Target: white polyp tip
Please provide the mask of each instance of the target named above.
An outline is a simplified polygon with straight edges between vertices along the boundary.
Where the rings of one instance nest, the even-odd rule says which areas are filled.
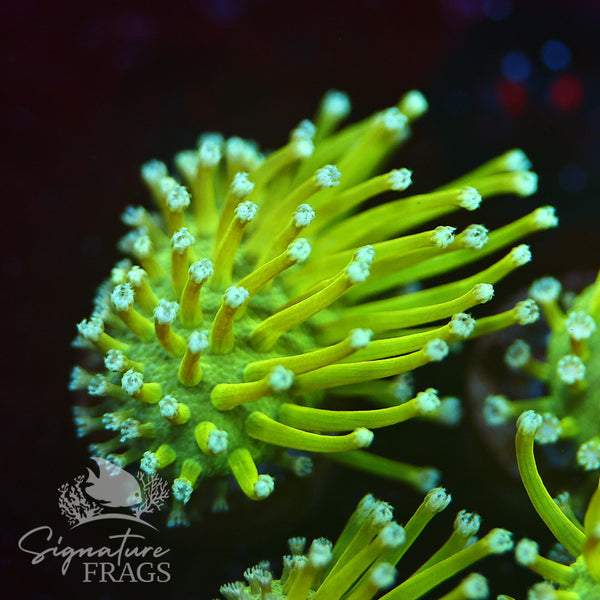
[[[225,290],[223,297],[223,301],[229,308],[236,309],[246,302],[249,296],[249,292],[246,288],[239,286],[231,286]]]
[[[339,185],[340,181],[341,173],[336,166],[329,164],[317,170],[315,174],[315,181],[318,187],[323,188],[330,188]]]
[[[540,313],[537,303],[531,299],[519,302],[515,307],[515,317],[518,324],[522,325],[526,325],[534,323],[539,319]]]
[[[131,284],[127,283],[116,286],[111,295],[111,301],[116,310],[120,312],[125,311],[132,307],[134,303],[134,291]]]
[[[535,584],[528,590],[527,600],[557,600],[557,591],[554,586],[549,583],[544,582]]]
[[[512,538],[512,533],[504,529],[497,528],[490,531],[486,537],[489,550],[495,554],[500,554],[512,550],[514,544]]]
[[[535,441],[541,444],[549,444],[557,442],[562,434],[562,427],[558,418],[553,413],[545,413],[541,415],[543,420],[541,426],[536,434]]]
[[[154,159],[142,165],[141,170],[141,174],[142,178],[146,183],[150,184],[155,183],[167,175],[167,168],[165,164],[161,161]]]
[[[413,396],[414,390],[414,383],[412,374],[409,371],[408,373],[404,373],[397,377],[391,386],[391,391],[396,399],[403,403]]]
[[[463,416],[463,408],[460,399],[456,397],[446,397],[441,399],[441,404],[439,408],[436,412],[436,415],[440,422],[446,425],[453,426],[459,424]]]
[[[367,516],[377,505],[379,501],[371,494],[366,494],[359,502],[356,511],[363,516]]]
[[[178,231],[174,233],[171,239],[171,246],[174,251],[179,254],[183,254],[187,250],[195,243],[195,238],[189,231],[186,227],[181,227]]]
[[[428,102],[424,95],[419,90],[411,90],[402,97],[400,103],[400,110],[405,114],[412,119],[415,119],[423,115],[428,109]]]
[[[212,261],[206,258],[203,258],[193,263],[189,268],[188,272],[191,279],[197,284],[205,282],[208,278],[212,276],[214,272],[214,267]]]
[[[291,149],[293,156],[297,159],[304,159],[309,158],[312,154],[314,150],[314,145],[311,139],[303,139],[294,139],[291,143]]]
[[[311,474],[313,469],[313,462],[311,458],[307,456],[299,456],[294,459],[292,468],[295,475],[299,477],[303,477],[307,476]]]
[[[254,183],[250,181],[248,173],[244,172],[237,172],[234,177],[230,187],[231,193],[240,198],[244,198],[248,196],[254,189]]]
[[[552,228],[558,226],[559,220],[555,213],[555,208],[551,206],[547,206],[538,208],[534,211],[533,216],[535,223],[539,228],[546,229]]]
[[[406,534],[404,528],[397,523],[393,521],[385,526],[379,533],[379,542],[386,548],[395,548],[406,542]]]
[[[188,339],[187,346],[189,351],[193,354],[197,354],[202,352],[208,348],[209,344],[209,332],[206,330],[202,331],[196,331],[192,332]]]
[[[436,389],[432,388],[428,388],[427,390],[418,393],[415,399],[415,403],[420,414],[427,414],[433,412],[440,407],[441,403]]]
[[[186,188],[180,185],[173,188],[166,198],[166,204],[170,211],[176,212],[182,211],[190,205],[191,197]]]
[[[524,367],[528,363],[531,358],[531,348],[526,342],[520,339],[516,339],[509,347],[505,355],[505,361],[508,366],[516,369]]]
[[[400,112],[400,110],[396,107],[392,107],[379,113],[376,121],[386,130],[391,133],[399,133],[408,125],[408,119],[406,115]]]
[[[185,150],[177,153],[174,157],[174,162],[177,167],[187,178],[191,179],[196,176],[199,161],[198,152],[191,150]]]
[[[332,561],[332,545],[330,541],[323,538],[312,541],[308,557],[312,568],[321,569],[327,566]]]
[[[428,492],[426,496],[424,501],[428,509],[436,513],[440,512],[448,506],[452,499],[451,495],[443,488],[435,488]]]
[[[197,141],[197,145],[198,147],[202,146],[205,142],[209,142],[221,148],[224,144],[224,137],[221,133],[217,132],[205,132],[200,135]]]
[[[198,151],[199,163],[203,166],[209,168],[215,167],[221,159],[221,145],[212,139],[204,139],[200,145]]]
[[[167,176],[160,179],[158,183],[159,189],[162,196],[166,198],[173,190],[179,187],[179,183],[172,177]]]
[[[592,439],[580,445],[576,457],[577,463],[587,471],[600,469],[600,441],[597,439]]]
[[[351,104],[348,95],[344,92],[333,90],[329,90],[324,96],[322,100],[321,107],[322,111],[330,118],[338,120],[345,118],[349,113],[351,109]]]
[[[79,366],[75,366],[71,372],[69,386],[69,390],[73,391],[87,388],[89,384],[90,380],[90,374]]]
[[[421,468],[417,476],[416,485],[417,489],[424,493],[428,493],[439,485],[441,478],[441,472],[434,468]]]
[[[133,242],[132,251],[136,257],[140,259],[144,259],[150,257],[153,251],[153,245],[151,240],[148,235],[144,234],[137,237]]]
[[[560,359],[557,365],[557,373],[560,379],[563,383],[571,385],[585,378],[586,369],[582,360],[577,355],[566,355]]]
[[[124,224],[129,226],[138,227],[142,226],[144,221],[144,217],[146,212],[144,208],[142,207],[127,206],[124,211],[121,215],[121,219]]]
[[[120,440],[122,444],[123,443],[129,440],[136,439],[140,437],[140,429],[141,423],[137,420],[132,418],[128,418],[121,423],[120,430],[121,436]]]
[[[370,446],[374,438],[374,433],[368,429],[361,427],[354,430],[353,433],[353,438],[358,448],[364,448]]]
[[[177,479],[173,482],[172,487],[173,497],[187,505],[191,497],[193,491],[193,487],[191,483],[188,479],[182,477]]]
[[[465,339],[469,337],[475,328],[476,322],[468,313],[457,313],[452,316],[452,318],[449,324],[449,329],[452,335],[460,337]]]
[[[541,415],[532,410],[527,410],[521,414],[517,420],[517,425],[518,431],[527,436],[534,437],[542,425],[543,419]]]
[[[250,201],[246,201],[237,205],[235,210],[235,214],[238,219],[243,222],[250,222],[255,218],[258,208],[257,204]]]
[[[375,526],[381,528],[391,521],[393,518],[393,512],[394,510],[392,506],[386,502],[374,499],[374,503],[368,516],[371,523]]]
[[[258,476],[258,479],[254,485],[254,491],[258,498],[263,499],[269,496],[273,491],[275,486],[273,477],[268,475],[262,474]]]
[[[440,339],[436,339],[427,343],[424,348],[427,358],[432,361],[440,361],[444,359],[448,354],[449,350],[448,344],[444,341]]]
[[[482,600],[489,597],[489,589],[487,581],[483,575],[477,573],[473,573],[463,580],[462,587],[466,599],[471,600]]]
[[[509,255],[513,263],[517,266],[521,266],[531,261],[532,255],[529,246],[525,244],[522,244],[512,249]]]
[[[352,284],[360,283],[365,281],[369,277],[370,273],[370,266],[367,262],[353,260],[346,268],[345,272],[348,279]]]
[[[391,564],[383,562],[378,564],[370,571],[370,578],[371,584],[379,590],[383,590],[392,586],[396,578],[396,570]]]
[[[539,555],[539,547],[537,543],[529,539],[521,539],[515,547],[515,557],[518,563],[526,567],[530,566],[535,562]]]
[[[505,168],[509,171],[522,171],[530,169],[532,165],[530,161],[526,155],[522,150],[518,149],[513,150],[509,151],[504,154],[504,160]]]
[[[436,246],[441,248],[445,248],[452,244],[455,238],[454,233],[456,229],[455,227],[445,226],[438,226],[431,234],[431,240],[432,244]]]
[[[290,552],[294,555],[300,555],[304,553],[305,546],[307,541],[306,537],[293,537],[288,539],[288,545]]]
[[[226,600],[242,600],[245,594],[245,590],[246,586],[241,582],[232,582],[234,583],[223,584],[219,589],[219,593],[223,595]]]
[[[166,395],[160,400],[158,404],[160,411],[161,416],[165,418],[173,418],[176,414],[178,410],[179,404],[176,398],[171,395]]]
[[[141,286],[148,278],[147,272],[142,268],[136,265],[131,268],[127,274],[127,279],[129,283],[133,286],[137,288]]]
[[[272,390],[276,392],[283,391],[290,389],[294,381],[294,373],[280,365],[275,366],[269,374],[269,385]]]
[[[533,299],[542,304],[555,301],[557,300],[560,294],[562,287],[559,281],[553,277],[543,277],[533,283],[529,290],[529,294]]]
[[[176,302],[171,302],[163,298],[164,299],[160,299],[158,306],[154,310],[154,318],[157,323],[162,324],[172,324],[176,317],[177,313],[179,309],[179,304]]]
[[[583,311],[574,311],[568,314],[565,324],[571,338],[577,341],[580,341],[588,338],[593,334],[596,329],[596,324],[594,320],[590,315]]]
[[[116,266],[111,269],[110,276],[110,282],[115,286],[123,284],[127,282],[127,270]]]
[[[299,238],[290,244],[287,249],[287,254],[290,259],[296,263],[300,263],[306,260],[310,256],[311,252],[311,246],[309,242],[304,238]]]
[[[356,350],[361,349],[367,347],[371,340],[373,334],[372,330],[368,329],[355,329],[350,332],[349,339],[351,347]]]
[[[129,232],[119,240],[117,244],[117,248],[122,252],[131,254],[131,253],[135,252],[135,245],[138,239],[141,237],[147,236],[147,228],[143,227],[139,227]]]
[[[459,206],[467,210],[472,211],[477,209],[481,205],[482,198],[478,191],[474,187],[467,186],[460,190],[457,197]]]
[[[499,395],[489,395],[484,399],[483,414],[485,422],[490,426],[497,426],[505,423],[510,419],[511,415],[510,405],[505,396]]]
[[[104,360],[107,370],[114,372],[119,372],[123,371],[127,363],[125,355],[120,350],[116,350],[111,349],[107,353]]]
[[[85,319],[78,323],[77,326],[78,331],[83,338],[88,341],[97,341],[102,333],[104,332],[104,323],[99,317],[92,317],[88,320]]]
[[[159,464],[158,459],[154,453],[149,451],[145,451],[140,461],[140,469],[149,475],[153,475],[158,470]]]
[[[312,140],[316,132],[316,128],[312,121],[308,119],[303,119],[291,133],[291,140]]]
[[[125,392],[130,395],[135,395],[142,389],[143,385],[143,375],[133,369],[130,369],[123,375],[121,381],[121,385]]]
[[[476,224],[471,224],[461,234],[462,243],[464,247],[478,250],[484,247],[488,241],[488,229],[482,225]]]
[[[375,255],[375,251],[373,245],[367,245],[358,249],[354,254],[354,260],[358,262],[364,263],[368,265],[372,265]]]
[[[99,396],[104,395],[107,391],[108,386],[108,382],[105,377],[100,374],[97,374],[92,377],[88,386],[88,393],[93,396]]]
[[[462,510],[458,513],[454,523],[454,528],[462,537],[470,537],[477,534],[481,525],[481,519],[480,515]]]
[[[521,196],[529,196],[535,193],[538,187],[538,178],[537,174],[530,171],[515,172],[515,191]]]
[[[301,204],[297,208],[292,217],[294,224],[297,228],[306,227],[311,224],[315,216],[315,212],[309,204]]]
[[[484,284],[476,284],[473,289],[473,293],[475,300],[479,303],[486,303],[492,299],[494,295],[494,286],[490,284]]]
[[[121,419],[117,413],[104,413],[102,416],[102,423],[105,429],[111,431],[118,431],[120,427],[121,423]]]
[[[411,185],[412,181],[412,171],[405,168],[395,169],[389,172],[388,177],[388,184],[391,190],[396,191],[404,191]]]
[[[218,454],[224,452],[228,447],[228,434],[225,430],[214,429],[208,434],[207,445],[208,451],[212,454]]]

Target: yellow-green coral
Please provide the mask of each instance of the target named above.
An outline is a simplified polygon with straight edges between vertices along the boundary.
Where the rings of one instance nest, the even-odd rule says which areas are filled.
[[[513,549],[511,533],[503,529],[494,529],[480,539],[476,537],[482,519],[476,514],[461,510],[455,519],[453,532],[445,543],[412,574],[395,586],[396,566],[432,518],[447,507],[452,497],[443,489],[437,488],[430,491],[415,513],[403,527],[393,520],[393,507],[368,495],[361,501],[334,544],[323,538],[315,539],[305,555],[306,538],[291,538],[288,543],[291,554],[283,557],[283,570],[280,579],[273,579],[268,562],[263,562],[243,572],[247,583],[240,581],[223,585],[219,590],[226,600],[370,600],[376,596],[386,600],[416,600],[445,581],[489,555],[503,553]],[[476,600],[488,597],[488,587],[485,577],[473,572],[439,600]],[[380,592],[390,590],[381,597]]]
[[[92,317],[79,323],[79,344],[98,350],[107,370],[96,373],[76,367],[70,388],[87,390],[97,401],[74,409],[79,435],[113,432],[110,439],[93,443],[90,451],[124,466],[138,461],[148,474],[160,470],[173,480],[174,505],[170,523],[185,523],[184,506],[201,480],[233,474],[244,494],[257,501],[273,492],[274,478],[257,472],[261,462],[280,463],[302,475],[310,472],[310,458],[287,455],[286,449],[327,453],[352,466],[403,480],[425,491],[435,485],[435,470],[406,465],[355,450],[370,446],[373,429],[425,415],[438,415],[439,420],[456,421],[456,400],[441,403],[434,388],[408,399],[399,394],[387,408],[358,411],[327,411],[319,408],[325,393],[364,394],[367,381],[369,397],[389,395],[389,379],[446,356],[448,343],[537,318],[537,306],[529,299],[512,310],[476,321],[465,312],[493,298],[493,284],[530,259],[529,247],[520,244],[492,265],[469,277],[411,293],[399,294],[400,286],[464,266],[558,222],[551,207],[543,207],[492,232],[475,223],[456,235],[454,226],[437,226],[417,234],[408,232],[461,208],[473,211],[488,197],[510,193],[529,197],[538,185],[524,154],[516,149],[488,162],[471,173],[431,193],[403,197],[357,213],[364,203],[384,192],[403,192],[411,183],[411,172],[405,168],[373,175],[409,134],[409,124],[424,112],[427,104],[419,92],[408,92],[397,105],[335,133],[336,127],[349,110],[346,97],[338,92],[327,94],[314,122],[302,121],[282,148],[264,157],[251,142],[210,133],[200,137],[198,148],[178,154],[174,160],[186,188],[168,174],[165,164],[153,160],[141,170],[160,214],[129,206],[122,219],[133,228],[119,246],[136,260],[120,262],[100,290]],[[226,507],[222,485],[214,506]]]
[[[540,304],[551,331],[547,346],[546,361],[541,361],[535,358],[529,345],[523,340],[516,340],[509,348],[506,354],[506,362],[511,368],[523,370],[546,385],[548,394],[544,397],[512,401],[503,396],[490,396],[485,400],[484,414],[489,425],[498,425],[516,417],[524,408],[534,409],[542,414],[543,424],[536,435],[536,441],[541,444],[548,444],[563,440],[570,440],[577,446],[576,461],[579,467],[589,471],[600,469],[600,357],[600,331],[597,326],[600,315],[600,279],[573,300],[565,313],[559,303],[561,283],[552,277],[545,277],[533,283],[529,294]]]
[[[540,556],[538,545],[530,539],[523,539],[516,546],[516,557],[518,562],[542,576],[547,582],[536,584],[531,588],[528,598],[532,600],[597,600],[600,596],[600,487],[593,495],[588,505],[583,523],[579,522],[568,504],[568,500],[564,495],[555,500],[548,493],[538,472],[534,455],[534,440],[544,424],[543,416],[530,409],[519,416],[516,443],[516,448],[519,470],[526,490],[535,509],[556,538],[572,556],[572,564],[565,564]]]

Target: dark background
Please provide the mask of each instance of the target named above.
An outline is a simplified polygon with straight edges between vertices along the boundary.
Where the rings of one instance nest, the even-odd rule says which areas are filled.
[[[522,147],[540,175],[540,192],[532,199],[493,202],[482,210],[487,226],[502,224],[541,204],[555,204],[561,219],[561,229],[537,235],[532,243],[535,261],[498,287],[498,306],[536,276],[597,268],[598,200],[600,161],[599,47],[600,3],[592,1],[445,0],[441,2],[220,0],[165,2],[45,2],[33,0],[5,0],[0,7],[2,58],[2,245],[2,439],[2,577],[7,597],[33,599],[150,597],[213,598],[220,583],[240,578],[243,569],[266,557],[277,563],[289,535],[335,536],[358,499],[369,490],[398,506],[397,519],[404,522],[419,503],[419,496],[407,489],[318,461],[312,480],[282,482],[271,501],[256,506],[239,499],[229,515],[210,519],[184,531],[162,531],[156,542],[171,548],[173,582],[161,585],[83,585],[78,572],[60,576],[54,559],[32,566],[16,546],[20,535],[43,523],[64,534],[66,525],[58,513],[56,487],[83,471],[87,455],[84,442],[75,438],[70,416],[72,398],[65,386],[77,353],[70,348],[76,322],[90,313],[94,289],[119,257],[114,244],[124,230],[118,218],[125,205],[147,201],[138,177],[139,165],[153,156],[168,161],[176,151],[193,145],[199,132],[213,130],[259,140],[263,148],[278,147],[301,118],[311,116],[322,93],[332,87],[349,92],[355,119],[394,103],[403,91],[418,87],[428,96],[431,107],[396,163],[414,169],[417,189],[430,189],[510,147]],[[377,435],[377,452],[443,468],[454,503],[408,555],[400,574],[408,575],[449,532],[454,513],[465,506],[484,515],[484,527],[503,526],[540,540],[545,548],[551,543],[516,481],[482,443],[472,417],[451,431],[413,423]],[[468,346],[463,356],[419,374],[419,380],[449,393],[467,395],[466,367],[478,359],[476,349]],[[477,569],[494,579],[493,591],[524,597],[526,585],[534,579],[507,559],[489,559]],[[569,49],[564,64],[547,64],[540,52],[548,40],[559,40]],[[102,543],[103,530],[78,538],[78,544]]]

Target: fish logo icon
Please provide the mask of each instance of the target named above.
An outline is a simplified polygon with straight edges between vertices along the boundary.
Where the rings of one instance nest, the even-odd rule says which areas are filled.
[[[99,477],[89,468],[87,481],[88,485],[85,490],[88,495],[98,501],[104,506],[113,508],[134,506],[141,503],[143,499],[141,490],[138,482],[134,476],[110,462],[102,458],[94,457],[93,459],[97,464],[99,468]]]
[[[149,474],[139,471],[136,477],[109,461],[98,457],[92,457],[98,469],[87,467],[87,474],[78,475],[71,483],[65,483],[59,487],[59,509],[72,527],[99,520],[110,519],[125,519],[157,529],[153,525],[142,519],[142,515],[150,514],[161,509],[169,497],[168,482],[155,473]],[[124,512],[118,509],[129,509],[130,512]]]

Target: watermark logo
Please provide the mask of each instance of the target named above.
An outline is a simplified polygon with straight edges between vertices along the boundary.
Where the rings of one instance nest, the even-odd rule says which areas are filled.
[[[77,564],[83,583],[99,582],[103,583],[144,582],[160,583],[170,581],[170,563],[163,559],[170,549],[149,544],[144,531],[147,527],[157,532],[156,527],[143,518],[161,510],[170,496],[167,482],[155,473],[151,474],[139,472],[136,477],[105,459],[96,457],[94,469],[88,468],[86,474],[80,475],[58,487],[58,505],[60,512],[67,520],[71,532],[79,527],[99,521],[113,520],[117,525],[123,521],[128,521],[126,530],[106,535],[106,544],[87,546],[67,545],[64,534],[56,536],[51,526],[42,525],[27,532],[19,540],[18,545],[22,551],[32,556],[30,564],[35,565],[52,558],[59,559],[62,576],[74,571]],[[141,525],[141,533],[134,530]]]
[[[66,483],[59,487],[59,509],[72,528],[93,521],[104,519],[127,519],[155,528],[140,517],[145,514],[149,514],[161,509],[169,496],[168,483],[155,473],[150,475],[140,471],[136,477],[103,458],[93,458],[99,468],[99,476],[88,467],[87,480],[85,475],[77,476],[72,483]],[[132,514],[110,510],[117,508],[129,508]]]

